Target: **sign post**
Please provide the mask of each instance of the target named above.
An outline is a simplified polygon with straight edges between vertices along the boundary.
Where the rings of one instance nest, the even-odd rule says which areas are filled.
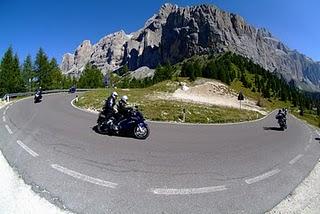
[[[32,79],[30,77],[28,81],[29,81],[30,93],[32,90]]]
[[[243,91],[240,91],[238,97],[238,99],[240,103],[240,111],[241,109],[241,103],[243,99],[244,101],[244,96],[242,92]]]
[[[183,122],[185,122],[186,118],[186,110],[187,109],[183,108]]]

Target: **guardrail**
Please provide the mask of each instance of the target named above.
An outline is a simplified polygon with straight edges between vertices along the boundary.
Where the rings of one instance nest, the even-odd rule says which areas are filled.
[[[32,96],[36,93],[34,92],[23,92],[19,93],[15,93],[5,94],[2,99],[4,101],[10,101],[11,98],[20,97],[28,96]],[[56,93],[69,92],[69,89],[58,89],[54,90],[50,90],[42,91],[42,94],[49,94]],[[80,92],[96,90],[97,89],[76,89],[76,92]]]

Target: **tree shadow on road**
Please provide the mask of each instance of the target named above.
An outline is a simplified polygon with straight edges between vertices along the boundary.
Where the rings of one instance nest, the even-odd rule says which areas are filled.
[[[279,131],[284,131],[282,128],[278,127],[263,127],[264,130]]]

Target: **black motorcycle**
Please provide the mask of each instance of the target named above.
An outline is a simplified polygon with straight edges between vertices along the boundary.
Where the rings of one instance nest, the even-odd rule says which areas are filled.
[[[36,92],[34,98],[34,103],[38,103],[41,102],[42,98],[42,96],[40,92]]]
[[[280,118],[278,118],[278,123],[280,127],[280,129],[284,130],[287,129],[286,118],[284,117]]]
[[[119,125],[119,130],[115,131],[112,127],[114,120],[115,122],[115,117],[113,117],[107,118],[104,111],[100,112],[97,122],[98,123],[97,128],[98,132],[104,134],[116,135],[125,136],[130,136],[134,137],[138,139],[145,139],[149,136],[150,132],[150,130],[142,114],[138,109],[137,107],[133,108],[128,108],[128,112],[124,118],[121,121]]]

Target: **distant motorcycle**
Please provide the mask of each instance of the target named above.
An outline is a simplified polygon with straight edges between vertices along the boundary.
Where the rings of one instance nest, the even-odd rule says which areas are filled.
[[[75,93],[76,91],[76,87],[75,86],[71,86],[73,87],[69,88],[69,93]]]
[[[119,129],[117,132],[112,129],[112,121],[114,121],[114,117],[106,118],[104,111],[100,112],[97,122],[98,123],[97,128],[98,132],[102,133],[103,134],[118,135],[123,136],[130,136],[134,137],[138,139],[145,139],[149,136],[150,132],[150,130],[141,112],[136,107],[134,108],[130,108],[129,107],[127,116],[121,121],[119,125]]]
[[[42,101],[42,96],[40,92],[36,92],[34,98],[34,103],[38,103]]]
[[[278,118],[278,123],[280,127],[280,129],[284,130],[287,129],[286,120],[286,118],[284,117],[282,118]]]

